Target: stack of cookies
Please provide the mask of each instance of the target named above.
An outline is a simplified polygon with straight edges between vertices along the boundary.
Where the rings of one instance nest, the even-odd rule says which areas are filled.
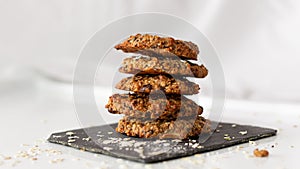
[[[199,53],[198,47],[193,43],[180,40],[176,40],[170,37],[160,37],[155,35],[143,34],[138,34],[131,36],[123,42],[115,46],[116,50],[121,50],[126,53],[135,53],[142,56],[134,56],[124,59],[122,65],[119,70],[122,73],[133,74],[133,76],[122,79],[116,86],[117,89],[129,91],[129,94],[115,94],[110,97],[106,107],[110,113],[117,114],[123,114],[124,116],[119,122],[116,131],[130,136],[145,138],[150,138],[154,137],[163,138],[172,138],[183,139],[191,137],[196,137],[201,133],[206,133],[210,132],[209,121],[202,117],[203,108],[184,96],[196,94],[199,92],[199,85],[190,81],[185,77],[204,78],[208,73],[207,69],[202,65],[197,65],[187,60],[196,60]]]

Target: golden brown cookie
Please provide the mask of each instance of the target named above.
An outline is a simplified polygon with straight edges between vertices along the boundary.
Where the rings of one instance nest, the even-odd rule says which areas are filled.
[[[108,111],[114,114],[122,114],[133,117],[139,119],[158,119],[171,120],[179,118],[188,117],[194,117],[202,114],[203,108],[195,103],[195,102],[183,96],[175,95],[151,95],[125,94],[113,94],[109,99],[108,103],[106,107]]]
[[[146,93],[148,94],[152,92],[158,91],[162,91],[167,94],[190,95],[199,93],[199,89],[200,89],[198,84],[191,82],[186,79],[175,79],[174,77],[167,75],[163,75],[159,74],[161,75],[137,75],[130,77],[122,79],[121,81],[117,83],[116,88],[122,90],[130,91],[138,93]]]
[[[189,77],[203,78],[207,76],[208,72],[204,65],[199,65],[186,61],[177,59],[167,58],[148,57],[138,56],[132,56],[134,57],[126,58],[123,60],[122,67],[120,67],[119,71],[123,73],[138,74],[136,73],[143,74],[167,74],[184,76]]]
[[[197,60],[197,55],[199,54],[199,50],[197,46],[194,43],[181,40],[175,40],[174,38],[168,37],[161,37],[156,35],[144,34],[137,34],[131,36],[127,39],[121,43],[115,46],[116,49],[128,53],[138,53],[150,56],[154,56],[175,57],[179,57],[183,59]]]
[[[210,122],[203,117],[199,116],[195,119],[186,120],[166,121],[159,120],[149,121],[144,122],[129,118],[125,116],[120,120],[116,129],[117,132],[125,134],[129,136],[144,138],[148,138],[157,137],[162,138],[185,139],[191,137],[197,137],[201,133],[210,133]]]

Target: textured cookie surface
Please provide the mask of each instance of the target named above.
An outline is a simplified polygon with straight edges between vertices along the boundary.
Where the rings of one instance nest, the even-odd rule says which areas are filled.
[[[195,103],[195,102],[183,96],[173,95],[165,95],[167,96],[157,95],[153,96],[151,95],[125,94],[115,94],[110,97],[107,105],[106,106],[109,112],[116,114],[125,114],[123,115],[134,117],[138,119],[158,119],[169,120],[186,117],[187,118],[194,117],[202,114],[203,108]]]
[[[189,77],[203,78],[207,76],[208,72],[204,65],[199,65],[186,61],[177,59],[167,58],[148,57],[136,56],[132,56],[134,57],[126,58],[124,59],[122,65],[119,70],[120,72],[124,73],[137,74],[135,73],[144,74],[167,74],[184,76]]]
[[[157,120],[142,122],[125,116],[120,120],[116,129],[117,132],[125,134],[129,136],[144,138],[150,138],[155,137],[164,138],[183,139],[197,136],[201,133],[206,133],[210,132],[210,127],[209,121],[204,118],[200,116],[193,119],[187,120],[166,121],[162,120]]]
[[[170,37],[160,37],[155,35],[145,34],[137,34],[131,36],[123,42],[115,46],[116,50],[121,50],[124,52],[134,53],[138,53],[150,56],[156,56],[175,57],[179,57],[183,59],[186,59],[197,60],[197,55],[199,54],[199,50],[197,46],[194,43],[180,40],[176,40]]]
[[[198,84],[191,82],[185,79],[176,79],[173,77],[168,75],[164,75],[160,74],[161,75],[137,75],[130,77],[122,79],[121,81],[117,83],[116,88],[122,90],[130,91],[138,93],[149,93],[154,92],[159,90],[162,91],[167,94],[176,94],[183,95],[181,94],[190,95],[199,93],[199,89],[200,89]]]

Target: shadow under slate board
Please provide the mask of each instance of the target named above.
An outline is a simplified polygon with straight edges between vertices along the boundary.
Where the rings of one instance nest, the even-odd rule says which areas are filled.
[[[152,163],[188,156],[199,153],[211,151],[247,142],[251,140],[256,140],[276,135],[277,131],[273,129],[259,127],[246,125],[241,125],[229,123],[219,123],[219,124],[216,130],[205,142],[201,143],[201,136],[197,139],[182,140],[172,139],[144,139],[131,137],[115,132],[114,130],[118,124],[113,124],[80,129],[73,130],[56,133],[53,133],[48,139],[49,142],[63,145],[95,153],[99,153],[109,155],[115,157],[146,163]]]

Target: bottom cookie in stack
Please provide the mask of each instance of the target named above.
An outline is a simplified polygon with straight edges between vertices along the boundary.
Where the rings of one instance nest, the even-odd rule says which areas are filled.
[[[161,138],[184,139],[191,137],[196,137],[202,133],[210,133],[210,122],[204,118],[200,116],[190,119],[180,119],[172,121],[162,120],[159,119],[150,121],[142,121],[132,118],[128,116],[124,116],[119,122],[116,131],[120,133],[127,134],[125,135],[130,136],[144,138],[150,138],[157,137]]]

